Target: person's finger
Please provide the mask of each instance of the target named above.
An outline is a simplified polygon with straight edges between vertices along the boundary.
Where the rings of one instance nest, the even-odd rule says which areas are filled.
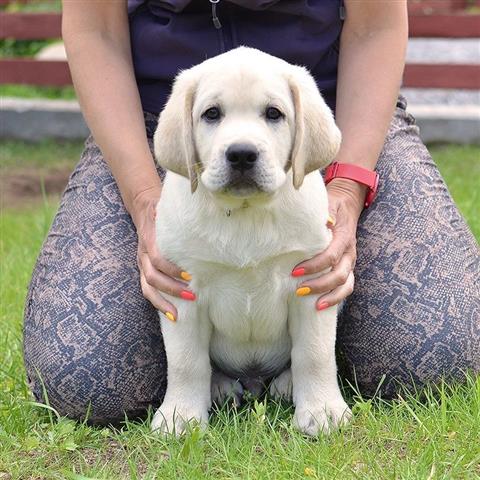
[[[150,258],[147,254],[140,254],[141,270],[147,283],[154,288],[162,292],[188,300],[195,300],[196,296],[192,291],[188,289],[188,285],[173,278],[156,269],[151,263]]]
[[[318,298],[315,305],[317,310],[323,310],[339,303],[347,297],[353,292],[354,286],[354,275],[351,271],[346,282],[328,293]]]
[[[176,321],[178,314],[177,309],[160,294],[160,292],[148,284],[145,277],[141,271],[140,280],[142,292],[145,298],[150,301],[155,308],[163,313],[168,319],[172,321]]]
[[[305,281],[298,285],[297,290],[297,295],[302,296],[312,294],[323,294],[329,292],[346,283],[351,272],[353,263],[350,252],[347,252],[340,261],[331,271],[324,274],[319,277]]]
[[[186,281],[191,280],[191,275],[187,272],[184,271],[177,265],[163,257],[158,250],[155,240],[147,239],[145,241],[146,252],[150,259],[151,264],[158,270],[171,277],[180,278]]]
[[[300,276],[314,273],[318,273],[335,266],[339,263],[344,253],[349,246],[349,237],[340,232],[334,236],[332,241],[328,248],[319,254],[311,258],[296,265],[292,271],[292,276]]]
[[[191,275],[187,272],[183,271],[179,266],[171,262],[165,258],[155,249],[149,256],[152,264],[156,269],[171,277],[177,278],[181,278],[186,281],[191,280]]]
[[[334,215],[330,213],[327,219],[327,227],[333,230],[336,224],[336,220]]]

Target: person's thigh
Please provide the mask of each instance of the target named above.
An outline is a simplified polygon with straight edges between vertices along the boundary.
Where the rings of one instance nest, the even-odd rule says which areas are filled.
[[[385,375],[382,391],[383,396],[393,396],[400,384],[421,386],[438,380],[443,376],[460,378],[467,369],[480,370],[480,267],[478,245],[460,213],[457,209],[435,164],[419,137],[413,117],[398,107],[376,169],[381,177],[378,196],[373,205],[362,214],[359,222],[354,292],[347,300],[339,320],[338,345],[345,358],[349,376],[355,378],[362,393],[368,395],[375,393],[378,384]]]
[[[38,399],[49,402],[60,414],[82,419],[88,412],[90,420],[100,422],[114,422],[124,419],[125,414],[135,416],[143,414],[149,405],[158,406],[163,397],[166,381],[166,363],[158,316],[151,304],[142,296],[136,260],[137,236],[133,223],[122,202],[118,188],[97,146],[90,137],[79,163],[72,175],[61,201],[61,205],[46,239],[34,270],[25,308],[24,333],[24,354],[27,373],[32,390]]]

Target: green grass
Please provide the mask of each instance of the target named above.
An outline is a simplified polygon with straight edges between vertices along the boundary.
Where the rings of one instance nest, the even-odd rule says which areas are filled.
[[[76,95],[73,86],[57,87],[38,86],[15,84],[4,84],[0,86],[0,97],[14,97],[30,99],[34,99],[38,98],[60,100],[76,100]]]
[[[0,143],[0,169],[21,168],[30,168],[32,167],[45,169],[55,167],[61,167],[67,165],[73,166],[78,160],[83,148],[83,142],[79,141],[72,141],[58,142],[51,140],[44,140],[40,142],[31,144],[15,140],[2,140]]]
[[[25,383],[21,355],[21,319],[26,288],[35,258],[55,212],[56,204],[44,204],[19,211],[5,210],[1,216],[0,269],[0,479],[183,479],[301,479],[305,478],[346,479],[477,479],[480,475],[480,378],[469,377],[465,385],[451,384],[425,390],[424,395],[407,395],[393,402],[363,399],[347,388],[347,399],[355,414],[353,422],[340,432],[314,440],[304,438],[290,427],[292,408],[287,405],[251,403],[237,412],[226,409],[213,413],[209,429],[203,434],[195,428],[182,440],[163,440],[149,433],[148,422],[128,422],[120,429],[94,427],[57,417],[54,412],[33,402]],[[480,147],[435,147],[432,151],[460,208],[479,239],[478,196]],[[75,155],[80,145],[67,147],[54,145],[22,146],[10,143],[2,163],[5,169],[30,163],[55,165],[53,158],[62,150],[64,156]]]
[[[453,197],[460,210],[468,222],[477,239],[480,237],[480,147],[476,146],[445,146],[435,146],[430,148],[431,153],[436,162],[439,169],[446,182]]]

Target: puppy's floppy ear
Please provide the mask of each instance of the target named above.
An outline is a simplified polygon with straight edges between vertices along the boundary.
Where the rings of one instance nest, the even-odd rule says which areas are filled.
[[[198,76],[194,68],[181,73],[177,76],[170,96],[163,110],[160,115],[156,131],[154,135],[154,149],[156,158],[160,165],[165,168],[190,179],[192,194],[197,188],[200,163],[198,159],[194,141],[192,111],[194,99],[198,81]]]
[[[304,176],[314,170],[320,169],[330,163],[336,156],[340,147],[341,137],[340,131],[336,125],[331,111],[323,99],[312,76],[305,68],[294,65],[289,73],[288,80],[295,109],[295,138],[290,160],[293,172],[293,184],[297,190],[303,183]]]

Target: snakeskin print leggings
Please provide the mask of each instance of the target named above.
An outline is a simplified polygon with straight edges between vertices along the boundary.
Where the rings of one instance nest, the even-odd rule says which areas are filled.
[[[413,117],[406,112],[406,102],[401,96],[378,165],[381,181],[377,200],[361,216],[358,228],[358,258],[355,270],[356,284],[354,293],[348,298],[339,319],[337,343],[341,354],[341,373],[356,381],[363,395],[372,395],[383,377],[381,392],[384,397],[394,396],[399,384],[421,386],[445,376],[460,377],[466,369],[480,370],[480,270],[478,245],[453,202],[435,165],[420,138]],[[136,260],[137,239],[134,226],[123,204],[116,183],[91,136],[63,195],[60,207],[35,266],[26,303],[24,329],[24,356],[29,383],[37,399],[44,400],[46,394],[51,405],[64,415],[81,419],[88,411],[93,422],[107,423],[142,415],[150,404],[155,407],[160,404],[166,388],[166,362],[159,322],[155,309],[142,297]],[[149,139],[153,135],[157,117],[146,112],[145,121]]]

